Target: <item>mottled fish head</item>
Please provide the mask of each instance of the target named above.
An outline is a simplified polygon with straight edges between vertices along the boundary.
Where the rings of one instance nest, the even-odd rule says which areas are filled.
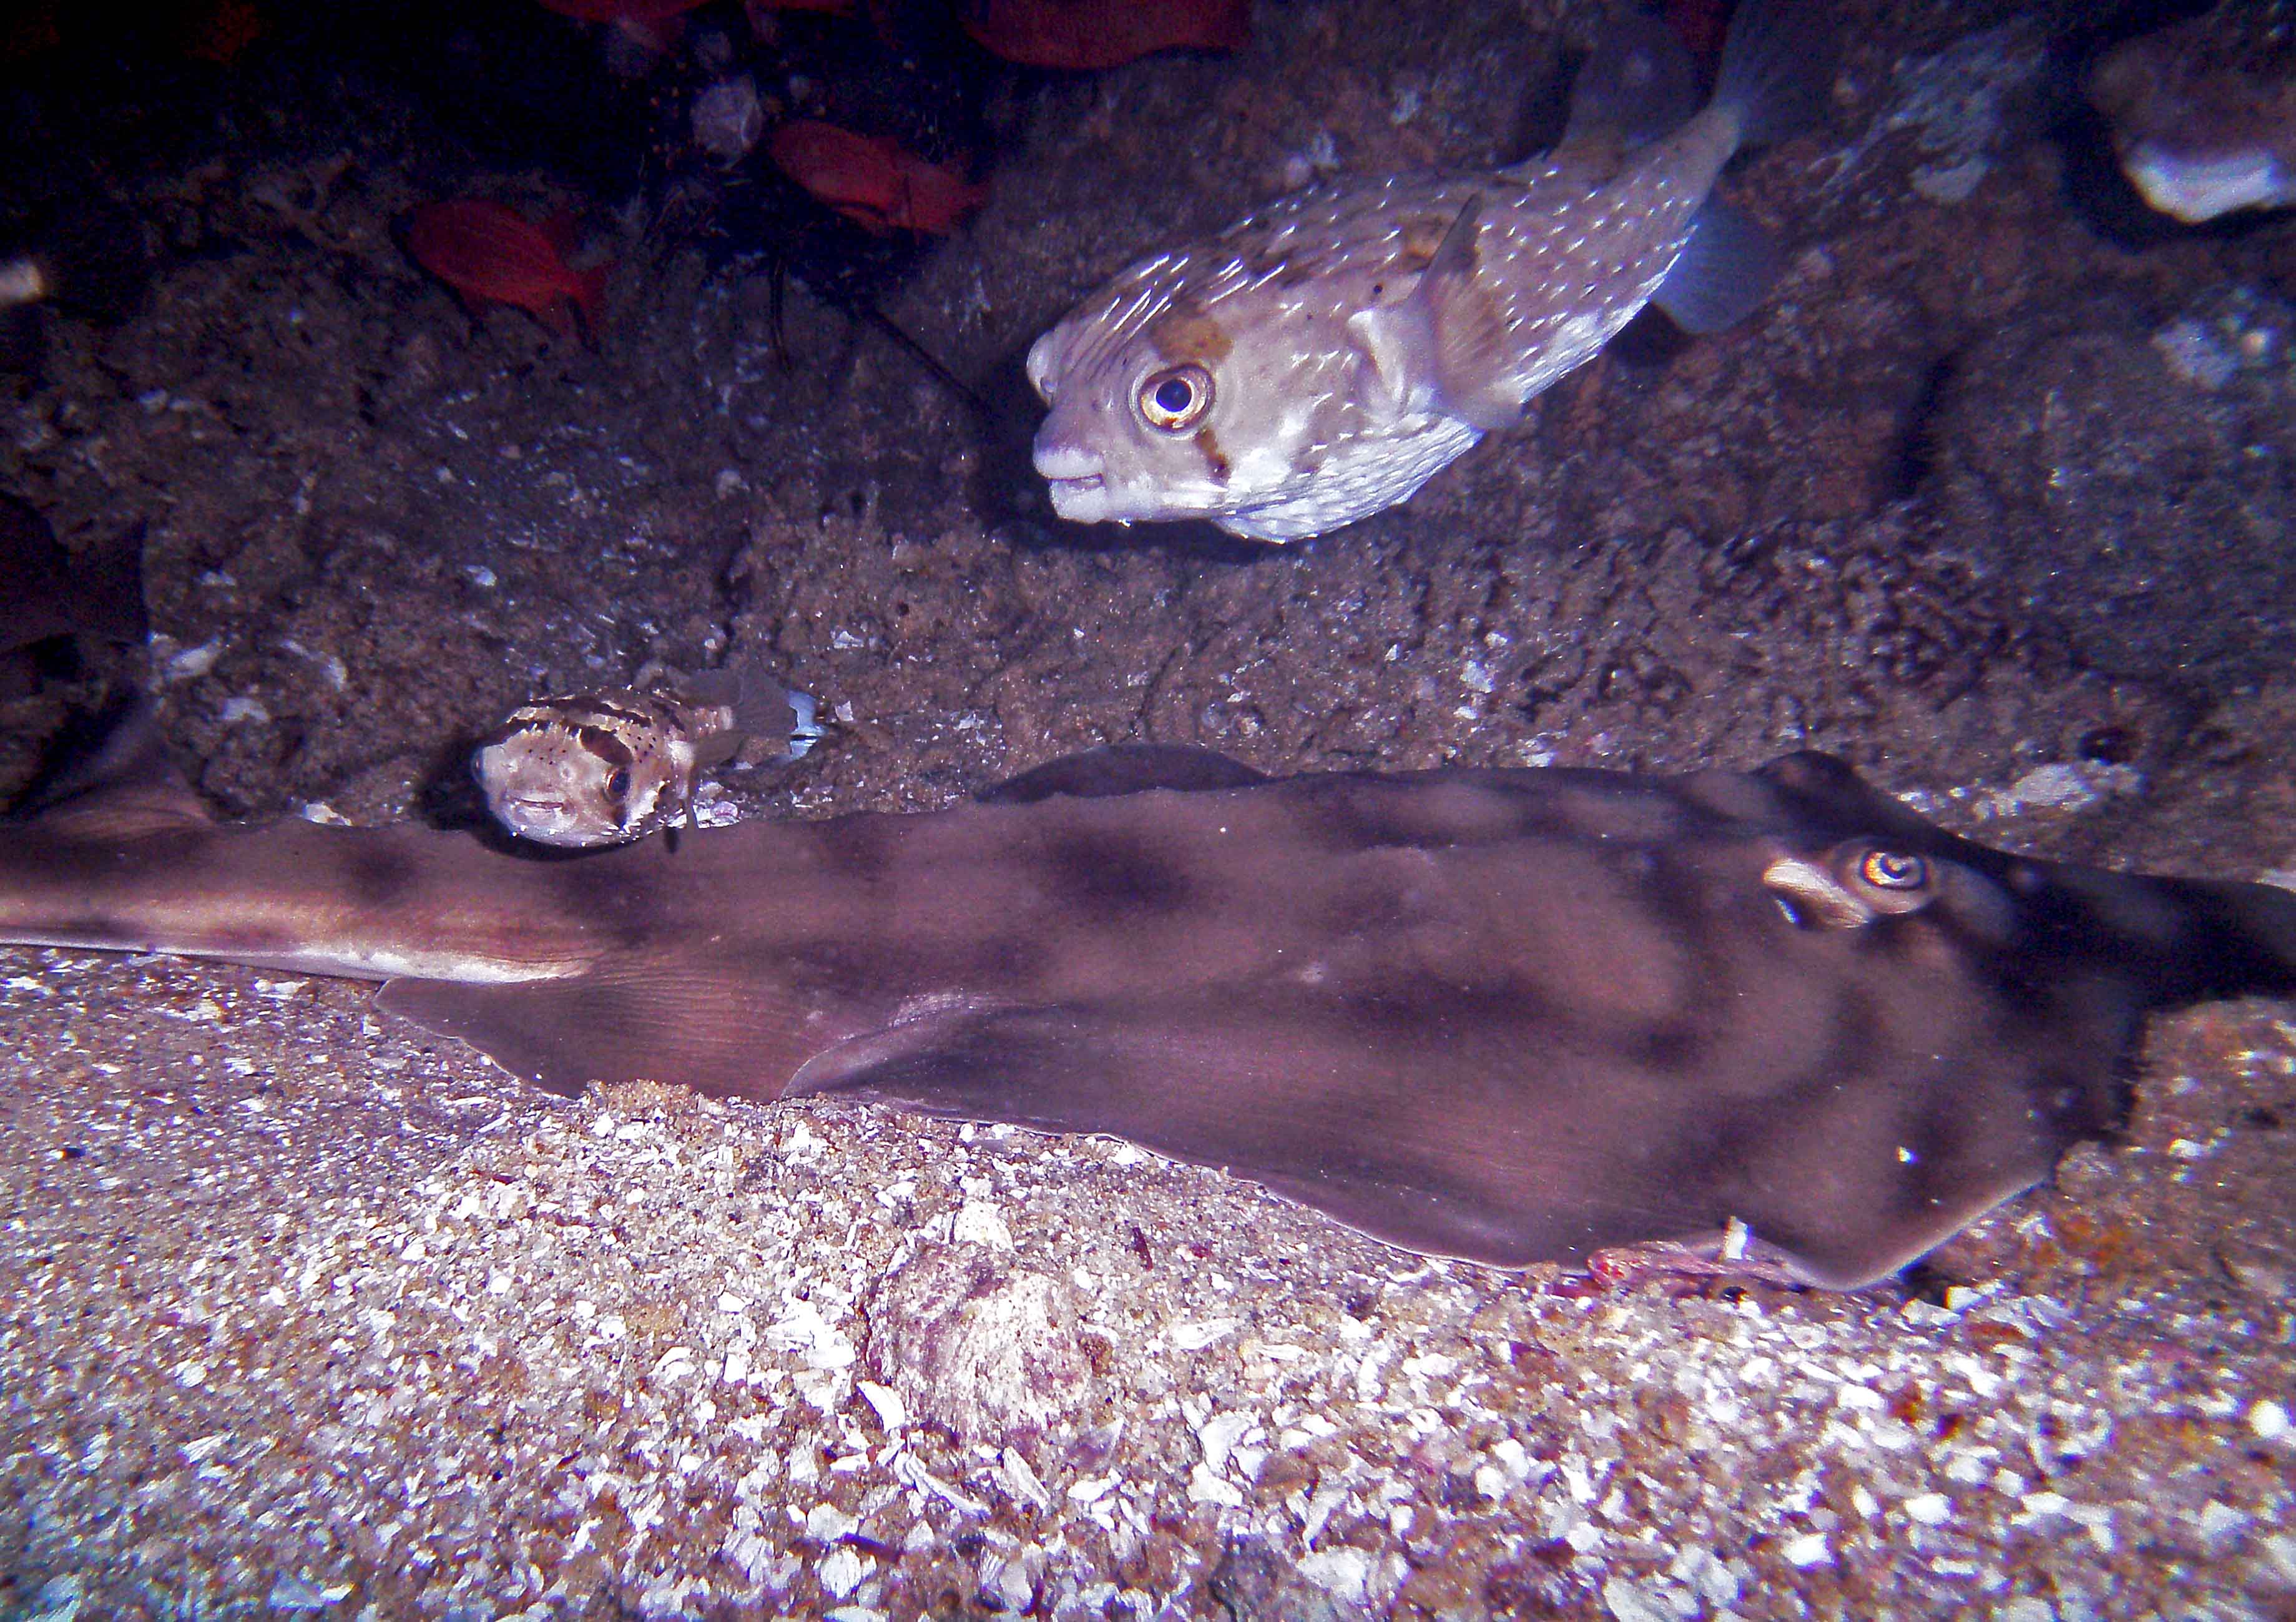
[[[1153,520],[1220,515],[1250,501],[1281,464],[1265,453],[1267,428],[1282,432],[1279,415],[1286,369],[1253,365],[1222,315],[1181,305],[1186,289],[1154,274],[1156,260],[1126,274],[1037,341],[1027,360],[1030,381],[1050,408],[1034,442],[1034,460],[1061,517],[1078,522]],[[1245,422],[1264,425],[1247,435],[1237,430]]]
[[[1128,268],[1036,341],[1027,361],[1030,380],[1050,409],[1035,439],[1035,463],[1060,516],[1078,522],[1207,520],[1236,535],[1279,542],[1318,534],[1398,502],[1480,437],[1476,426],[1432,407],[1426,390],[1398,387],[1393,366],[1357,316],[1407,300],[1458,207],[1439,195],[1395,208],[1384,185],[1365,197],[1318,190],[1287,199],[1213,239]]]
[[[515,837],[554,847],[584,848],[626,842],[658,831],[685,814],[695,769],[695,747],[674,705],[649,694],[625,693],[542,700],[515,710],[476,751],[472,765],[490,812]]]

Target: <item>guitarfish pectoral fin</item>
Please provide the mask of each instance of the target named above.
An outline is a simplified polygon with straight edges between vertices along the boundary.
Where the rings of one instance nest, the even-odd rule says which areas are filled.
[[[1595,1049],[1541,1060],[1538,1021],[1429,987],[1374,1002],[1341,1000],[1307,988],[1262,987],[1131,1002],[967,1012],[875,1031],[824,1053],[800,1069],[785,1094],[878,1102],[939,1117],[1113,1135],[1177,1159],[1229,1171],[1400,1248],[1511,1267],[1538,1261],[1580,1262],[1606,1247],[1702,1240],[1739,1223],[1803,1281],[1844,1289],[1879,1279],[2045,1174],[2056,1146],[2020,1128],[2019,1079],[1934,1064],[1810,1094],[1783,1085],[1764,1094],[1749,1075]],[[2002,1130],[1958,1140],[1923,1119],[1948,1091],[1967,1091],[1972,1113]],[[1824,1176],[1795,1172],[1822,1148]]]
[[[564,1095],[578,1094],[587,1085],[645,1079],[686,1085],[704,1094],[770,1101],[777,1097],[800,1056],[832,1038],[812,1036],[778,988],[726,965],[659,953],[608,958],[579,976],[505,984],[406,978],[389,980],[376,995],[379,1005],[441,1036],[466,1042],[513,1075]]]

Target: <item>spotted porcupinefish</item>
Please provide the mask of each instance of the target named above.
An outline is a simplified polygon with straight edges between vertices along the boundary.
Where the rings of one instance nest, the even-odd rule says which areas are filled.
[[[1211,238],[1155,255],[1127,268],[1037,340],[1027,357],[1029,377],[1050,409],[1034,440],[1034,460],[1061,517],[1082,522],[1206,519],[1237,535],[1278,542],[1315,536],[1400,503],[1487,433],[1516,422],[1529,399],[1593,356],[1636,313],[1653,301],[1693,332],[1726,326],[1753,307],[1775,270],[1776,255],[1757,230],[1709,193],[1733,153],[1798,127],[1812,115],[1824,88],[1807,12],[1771,0],[1746,0],[1725,43],[1714,96],[1702,112],[1679,122],[1691,70],[1659,25],[1622,20],[1579,76],[1570,127],[1554,152],[1509,168],[1336,182],[1281,198]]]
[[[2068,1144],[2116,1128],[2144,1013],[2211,997],[2296,993],[2296,896],[2259,885],[2127,875],[2002,853],[1933,828],[1824,756],[1677,778],[1566,768],[1333,774],[1274,780],[1203,751],[1128,749],[1059,761],[941,813],[739,825],[545,862],[429,828],[217,824],[177,783],[129,782],[0,831],[0,942],[168,952],[385,980],[381,1005],[553,1088],[644,1078],[759,1101],[821,1095],[1054,1131],[1103,1132],[1245,1177],[1398,1246],[1510,1266],[1645,1243],[1703,1245],[1831,1287],[1876,1280],[2047,1174]]]
[[[699,773],[732,758],[753,737],[778,749],[778,760],[797,759],[823,735],[815,699],[757,673],[721,671],[677,682],[539,699],[514,709],[474,751],[472,765],[490,813],[509,833],[543,845],[579,848],[627,842],[691,819]]]

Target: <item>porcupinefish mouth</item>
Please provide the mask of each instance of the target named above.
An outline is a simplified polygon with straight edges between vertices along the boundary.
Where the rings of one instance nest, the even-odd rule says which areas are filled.
[[[514,797],[504,799],[500,807],[500,817],[516,823],[521,828],[547,828],[570,825],[575,820],[573,807],[563,799]]]
[[[1078,522],[1095,522],[1119,517],[1106,484],[1104,458],[1098,453],[1039,434],[1032,449],[1036,471],[1046,479],[1054,511],[1062,519]]]
[[[1048,480],[1049,495],[1054,512],[1065,520],[1086,523],[1103,521],[1117,517],[1103,476],[1094,475],[1079,479]]]

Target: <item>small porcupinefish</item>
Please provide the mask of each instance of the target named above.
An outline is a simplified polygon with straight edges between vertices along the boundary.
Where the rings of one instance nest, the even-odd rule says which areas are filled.
[[[472,765],[491,814],[512,836],[558,848],[586,848],[625,843],[691,818],[699,772],[730,759],[752,738],[783,741],[780,761],[796,760],[824,735],[814,698],[758,675],[720,671],[673,685],[655,685],[540,699],[513,710],[476,750]]]
[[[1515,422],[1528,400],[1592,356],[1648,302],[1694,332],[1725,326],[1753,307],[1775,268],[1775,251],[1743,218],[1709,195],[1722,168],[1741,147],[1781,137],[1812,119],[1826,88],[1808,4],[1745,0],[1725,42],[1713,99],[1685,121],[1693,76],[1678,42],[1631,12],[1611,29],[1579,78],[1564,139],[1551,153],[1509,168],[1342,181],[1284,196],[1213,237],[1142,260],[1122,272],[1037,340],[1027,357],[1029,379],[1050,409],[1034,441],[1034,460],[1061,517],[1084,522],[1205,519],[1236,535],[1279,542],[1315,536],[1397,504],[1489,431]]]

